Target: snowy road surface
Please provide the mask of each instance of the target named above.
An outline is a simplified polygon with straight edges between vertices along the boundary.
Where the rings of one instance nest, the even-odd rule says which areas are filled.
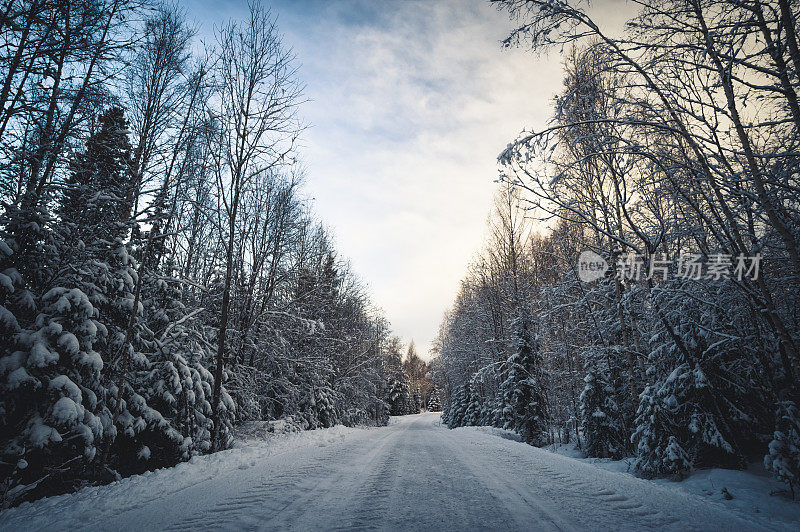
[[[133,477],[108,486],[88,488],[76,494],[41,500],[0,514],[0,529],[197,530],[316,530],[320,529],[523,530],[673,529],[744,530],[771,528],[766,516],[732,513],[719,503],[559,455],[476,430],[448,430],[440,426],[438,413],[394,418],[389,427],[374,429],[334,428],[289,436],[282,439],[194,459],[177,467]]]

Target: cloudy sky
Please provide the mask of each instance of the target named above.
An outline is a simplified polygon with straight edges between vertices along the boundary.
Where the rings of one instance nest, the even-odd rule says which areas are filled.
[[[276,15],[286,42],[296,53],[309,100],[302,112],[311,127],[305,135],[302,157],[308,170],[307,190],[321,219],[332,229],[339,250],[369,286],[375,304],[383,309],[397,334],[407,341],[414,339],[422,355],[427,353],[444,311],[452,303],[465,268],[480,247],[497,175],[496,155],[524,128],[541,128],[550,116],[552,97],[561,84],[561,60],[557,52],[541,58],[527,51],[502,49],[500,42],[512,28],[508,18],[484,0],[404,1],[339,0],[331,1],[264,0]],[[245,0],[194,0],[186,4],[188,15],[197,21],[202,36],[229,17],[241,17],[247,9]]]

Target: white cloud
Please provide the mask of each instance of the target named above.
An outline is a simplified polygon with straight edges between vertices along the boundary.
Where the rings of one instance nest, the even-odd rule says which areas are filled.
[[[359,3],[312,4],[321,11],[310,19],[301,7],[279,3],[274,7],[287,40],[297,52],[309,99],[304,114],[313,127],[307,134],[305,156],[309,171],[308,186],[321,218],[333,228],[341,253],[350,258],[355,269],[370,285],[374,301],[386,311],[395,331],[407,341],[415,339],[421,352],[426,352],[438,329],[443,310],[451,304],[468,263],[481,244],[496,174],[496,156],[523,127],[543,126],[550,112],[550,100],[560,84],[560,58],[541,59],[520,50],[502,50],[500,42],[512,27],[503,14],[482,1],[462,2],[403,2],[389,5],[388,11],[358,15]]]
[[[376,2],[364,0],[302,2],[279,0],[271,4],[287,43],[295,49],[310,100],[303,112],[312,128],[307,132],[303,157],[308,168],[308,190],[323,221],[333,229],[341,255],[349,257],[356,272],[370,284],[374,303],[384,309],[396,332],[407,341],[415,339],[421,353],[426,353],[438,329],[443,311],[451,304],[469,262],[480,247],[497,174],[496,155],[524,128],[542,128],[551,114],[553,96],[562,83],[560,56],[538,57],[524,50],[502,50],[500,42],[513,28],[507,17],[483,0]],[[188,9],[199,17],[206,32],[219,16],[241,16],[246,10],[246,1],[197,2]]]

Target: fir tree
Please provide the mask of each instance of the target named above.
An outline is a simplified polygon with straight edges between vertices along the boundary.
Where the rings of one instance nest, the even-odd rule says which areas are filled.
[[[60,216],[71,236],[70,241],[102,240],[110,243],[128,232],[127,222],[130,216],[133,203],[133,173],[128,125],[121,108],[113,107],[99,117],[100,130],[89,138],[84,152],[78,155],[73,162],[71,172],[65,184],[65,190],[59,211]]]
[[[580,396],[581,428],[585,441],[584,450],[588,456],[605,458],[609,457],[619,459],[628,454],[629,444],[629,437],[621,404],[626,396],[629,396],[628,388],[623,384],[625,380],[621,374],[622,362],[619,349],[603,349],[590,351],[586,356],[586,368],[585,387]]]
[[[401,371],[398,371],[390,377],[388,384],[388,400],[390,411],[390,415],[396,416],[405,415],[411,413],[411,397],[409,391],[409,387]]]
[[[730,300],[730,293],[723,284],[708,287],[711,296],[727,302],[726,306],[700,307],[696,299],[686,298],[680,289],[686,281],[679,281],[673,286],[664,287],[655,293],[656,304],[674,309],[668,317],[672,333],[661,318],[656,323],[657,332],[652,338],[647,375],[650,382],[640,395],[633,440],[637,447],[636,469],[647,476],[665,475],[682,478],[693,467],[744,467],[748,460],[763,452],[763,445],[755,435],[765,433],[765,421],[771,417],[765,407],[764,393],[758,383],[760,378],[742,350],[742,345],[732,340],[730,335],[715,334],[712,326],[719,322],[732,324],[737,309],[736,300]]]
[[[23,331],[18,337],[17,350],[1,362],[4,427],[8,429],[2,450],[3,462],[17,465],[5,479],[6,499],[10,501],[72,488],[92,478],[91,465],[104,438],[109,432],[111,416],[105,405],[102,381],[103,360],[95,349],[106,334],[105,328],[97,321],[98,313],[85,294],[80,289],[55,287],[42,298],[43,308],[30,330]]]
[[[441,403],[438,392],[434,390],[431,395],[430,399],[428,403],[428,410],[432,412],[438,412],[442,410]]]
[[[465,414],[469,405],[470,397],[470,387],[468,381],[458,386],[445,407],[443,419],[449,428],[454,428],[464,426],[464,420]]]
[[[482,398],[478,387],[474,381],[470,383],[469,389],[469,393],[465,395],[466,405],[461,424],[463,426],[476,426],[480,425],[482,410]]]
[[[797,490],[800,486],[800,414],[795,404],[791,401],[783,401],[779,405],[776,415],[776,429],[769,445],[768,452],[764,459],[764,464],[767,470],[772,471],[777,478],[788,485],[794,498]]]
[[[541,362],[536,341],[533,334],[529,313],[519,306],[517,313],[511,324],[513,338],[512,353],[507,362],[508,370],[506,379],[503,383],[505,428],[519,433],[525,442],[540,446],[547,442],[547,421],[546,406],[542,388],[541,369]]]

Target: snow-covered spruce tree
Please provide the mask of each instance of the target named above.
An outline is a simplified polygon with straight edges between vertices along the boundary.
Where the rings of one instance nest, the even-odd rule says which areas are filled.
[[[296,401],[292,408],[292,414],[296,415],[300,423],[307,429],[328,428],[340,422],[340,417],[336,407],[337,396],[330,384],[331,369],[322,365],[313,365],[305,362],[296,366],[296,374],[293,380],[296,384]]]
[[[795,403],[791,401],[781,401],[778,406],[776,414],[776,429],[769,445],[768,452],[764,459],[764,464],[767,470],[771,471],[777,478],[788,485],[794,498],[800,488],[800,413]]]
[[[17,205],[8,205],[0,221],[0,356],[5,356],[13,350],[14,336],[19,330],[32,322],[37,314],[41,287],[46,286],[51,276],[49,272],[60,254],[50,227],[53,218],[40,206],[25,209]]]
[[[498,388],[490,404],[491,411],[486,424],[499,428],[503,428],[505,425],[505,413],[504,394],[502,389]]]
[[[443,403],[442,408],[441,420],[444,425],[449,426],[452,418],[453,409],[452,408],[454,402],[453,397],[455,392],[448,394],[445,388],[445,399]]]
[[[140,436],[141,446],[128,463],[128,469],[162,467],[211,450],[211,396],[214,376],[203,366],[214,357],[207,347],[208,339],[204,338],[202,323],[199,319],[200,309],[190,312],[184,303],[179,284],[167,281],[168,276],[148,275],[144,281],[144,331],[139,340],[142,351],[151,353],[145,367],[131,376],[135,387],[141,390],[145,401],[165,418],[172,430],[165,431],[147,431]]]
[[[472,388],[473,383],[467,380],[464,384],[460,394],[457,397],[458,400],[456,414],[454,418],[457,427],[465,426],[469,426],[469,421],[468,416],[474,395]]]
[[[134,309],[136,284],[138,280],[137,265],[130,253],[126,239],[129,233],[134,188],[128,125],[121,108],[113,107],[98,117],[99,129],[87,141],[85,150],[76,156],[59,207],[60,223],[58,227],[65,248],[71,250],[70,263],[81,266],[57,282],[63,285],[72,286],[83,292],[98,312],[98,321],[108,333],[100,350],[104,361],[103,373],[104,391],[102,401],[112,412],[111,423],[106,424],[107,447],[102,454],[99,466],[110,468],[103,475],[120,467],[119,459],[147,453],[145,446],[137,440],[137,435],[147,429],[171,432],[169,425],[159,413],[151,408],[137,390],[141,389],[133,376],[139,372],[146,372],[149,364],[146,354],[135,350],[140,329],[141,303]]]
[[[462,426],[478,426],[481,422],[483,407],[483,398],[478,384],[474,380],[470,382],[469,393],[467,396],[467,402],[462,421]]]
[[[183,360],[172,357],[155,338],[142,338],[142,330],[154,335],[144,321],[142,299],[137,303],[138,265],[131,255],[127,241],[132,200],[132,179],[127,124],[120,108],[112,108],[99,117],[100,129],[88,139],[85,151],[76,157],[59,210],[61,221],[57,229],[69,254],[69,263],[80,266],[57,281],[60,285],[75,287],[86,294],[98,314],[97,319],[107,333],[98,349],[104,358],[101,401],[112,413],[110,423],[104,423],[106,442],[98,463],[102,479],[120,473],[127,475],[158,466],[171,465],[190,456],[192,450],[205,449],[202,436],[197,443],[173,426],[178,417],[177,406],[159,402],[166,397],[162,383],[170,361],[178,364],[182,375],[192,377],[194,389],[187,390],[196,397],[195,390],[204,388],[202,382],[213,382],[205,369],[195,360],[194,370]],[[186,409],[182,415],[201,425],[205,422],[197,412]],[[161,294],[159,308],[171,309],[170,294]],[[182,394],[173,378],[173,390],[178,397]],[[194,435],[203,434],[206,428],[202,427]],[[181,317],[173,313],[179,327]],[[151,361],[154,351],[160,354]],[[154,408],[150,400],[162,408]],[[206,407],[201,400],[200,411]]]
[[[39,489],[46,493],[69,490],[93,476],[89,463],[95,459],[100,444],[113,438],[115,433],[109,408],[108,371],[112,356],[109,346],[119,341],[118,331],[108,329],[114,320],[105,310],[117,307],[131,307],[117,297],[136,273],[115,261],[120,249],[114,247],[125,233],[124,222],[129,211],[129,153],[126,125],[120,109],[113,108],[100,116],[100,128],[87,141],[86,149],[74,159],[59,207],[59,219],[49,221],[51,229],[43,239],[50,244],[37,249],[39,258],[48,257],[49,277],[29,271],[28,284],[42,292],[41,310],[17,337],[10,358],[4,357],[6,384],[11,393],[37,393],[7,410],[13,412],[9,434],[17,436],[17,443],[11,442],[6,448],[11,455],[25,449],[41,450],[35,461],[23,459],[30,466],[21,478],[20,491]],[[32,239],[25,235],[29,253],[34,250]]]
[[[85,293],[77,288],[56,287],[48,291],[42,299],[43,308],[30,329],[20,332],[17,338],[16,351],[0,360],[0,371],[3,376],[1,388],[3,400],[4,441],[2,451],[3,461],[15,465],[3,481],[5,502],[10,505],[20,500],[73,489],[92,478],[93,472],[91,465],[103,440],[104,428],[110,426],[111,414],[103,401],[105,392],[102,382],[103,361],[95,348],[105,335],[105,328],[97,320],[98,314]]]
[[[0,340],[4,346],[12,346],[14,335],[19,331],[20,325],[18,320],[13,311],[13,305],[12,298],[15,292],[19,292],[23,285],[22,278],[18,270],[13,267],[7,267],[0,274]],[[13,255],[13,251],[6,241],[0,237],[0,264],[8,264],[6,261]],[[0,350],[0,357],[7,354]]]
[[[584,450],[588,456],[595,457],[620,459],[629,453],[630,443],[623,412],[619,404],[624,401],[623,394],[629,395],[628,389],[624,384],[622,372],[624,365],[619,348],[594,348],[585,354],[585,368],[587,373],[584,380],[585,386],[580,396],[581,430],[585,441]]]
[[[632,438],[637,447],[636,469],[646,477],[665,476],[683,478],[695,465],[695,458],[701,458],[703,454],[715,454],[727,465],[742,466],[741,456],[719,429],[717,422],[725,424],[726,420],[719,418],[707,410],[715,402],[709,396],[709,386],[706,374],[698,367],[685,362],[679,364],[671,373],[646,386],[640,396],[640,403],[636,421],[636,430]],[[651,352],[651,359],[661,356],[672,357],[675,353],[668,345]]]
[[[470,400],[470,387],[469,382],[465,382],[457,387],[446,407],[446,423],[449,428],[454,428],[464,426],[464,419]]]
[[[207,365],[213,358],[206,329],[198,316],[200,309],[188,312],[174,289],[169,288],[164,280],[153,278],[145,281],[145,291],[149,294],[144,300],[146,308],[140,324],[141,331],[131,349],[131,360],[124,383],[121,411],[117,421],[118,434],[113,446],[112,466],[124,475],[134,474],[149,469],[173,465],[177,462],[212,450],[211,434],[213,429],[211,403],[214,378]],[[236,407],[225,386],[221,386],[220,441],[227,447],[231,439],[232,422]]]
[[[530,313],[520,305],[514,318],[511,323],[513,351],[507,362],[507,378],[503,383],[505,428],[519,433],[525,442],[538,446],[545,445],[547,441],[547,419],[545,399],[542,388],[541,363],[538,347],[532,328]]]
[[[409,414],[418,414],[421,412],[422,404],[422,400],[420,392],[418,387],[414,387],[411,393],[410,405]]]
[[[395,416],[404,415],[410,412],[410,398],[409,387],[403,376],[402,371],[395,371],[397,372],[389,377],[388,388],[388,401],[391,415]]]
[[[502,366],[493,362],[482,367],[471,376],[470,380],[471,398],[468,424],[478,426],[494,426],[503,427],[502,414],[502,394],[499,389],[502,382],[497,374],[498,368]]]
[[[654,291],[654,304],[671,310],[660,318],[654,316],[656,334],[652,337],[647,374],[648,383],[641,395],[632,439],[637,448],[636,469],[646,476],[664,476],[683,477],[692,467],[741,467],[764,450],[760,434],[765,434],[771,415],[767,407],[766,393],[759,384],[763,380],[752,360],[758,358],[746,351],[748,343],[736,340],[737,299],[724,283],[698,283],[683,280]],[[699,305],[701,301],[716,301],[715,305]],[[694,290],[695,297],[686,297],[686,290]],[[728,331],[719,331],[724,324]]]
[[[339,415],[335,407],[336,395],[332,388],[326,385],[310,386],[305,392],[305,399],[301,404],[301,411],[307,420],[310,428],[329,428],[339,423]]]
[[[50,290],[61,287],[58,278],[71,274],[82,265],[69,262],[73,251],[64,246],[63,239],[49,210],[51,196],[30,189],[16,205],[5,205],[0,223],[0,436],[0,476],[4,479],[0,486],[1,504],[6,505],[52,492],[70,489],[90,476],[84,463],[69,462],[76,466],[73,472],[53,471],[50,475],[44,472],[51,468],[59,468],[73,452],[84,461],[95,452],[95,434],[88,434],[86,448],[81,450],[79,441],[63,446],[40,438],[42,431],[30,432],[46,418],[52,421],[53,407],[59,400],[58,385],[63,379],[56,380],[53,389],[49,389],[50,380],[66,374],[76,378],[72,361],[66,356],[76,345],[71,340],[68,348],[59,344],[58,328],[62,319],[70,321],[65,332],[83,340],[82,348],[92,352],[94,343],[104,331],[93,332],[88,320],[95,318],[96,310],[86,307],[85,296],[71,291],[65,300],[54,306],[58,293]],[[87,393],[77,400],[78,408],[86,407],[80,400],[91,401],[97,390],[94,369],[81,368],[75,371],[88,373],[83,378]],[[81,429],[65,423],[53,428],[52,441],[60,437],[58,430]],[[72,316],[62,314],[69,311],[66,300],[84,310]],[[28,452],[40,452],[33,461],[21,457]],[[51,341],[63,351],[54,350],[44,351]],[[68,387],[70,399],[78,398],[74,388]],[[42,443],[38,448],[30,444],[29,436]],[[87,403],[89,414],[95,411],[95,405]],[[42,295],[49,295],[47,302],[43,301]],[[70,331],[69,326],[76,326],[78,330]]]
[[[384,357],[383,366],[383,370],[386,380],[383,399],[386,403],[389,410],[389,415],[396,416],[408,414],[410,395],[410,391],[408,383],[402,368],[402,346],[398,337],[389,338]]]
[[[497,406],[496,395],[488,394],[482,399],[480,418],[478,424],[482,426],[494,426],[496,411],[497,413]]]
[[[503,361],[504,363],[494,364],[493,370],[494,378],[496,382],[494,395],[491,401],[491,411],[488,422],[492,426],[499,428],[504,428],[506,422],[505,413],[506,403],[505,405],[506,395],[502,385],[506,380],[508,376],[508,365]]]
[[[116,238],[126,236],[129,230],[128,222],[132,210],[133,177],[128,125],[121,107],[112,107],[98,117],[99,128],[87,141],[85,150],[76,156],[71,166],[71,172],[65,184],[65,190],[60,202],[59,212],[64,228],[72,242],[81,242],[87,247],[94,242],[104,242],[110,245]]]
[[[432,412],[440,412],[442,409],[441,403],[438,392],[434,390],[431,395],[431,397],[428,403],[428,410]]]

